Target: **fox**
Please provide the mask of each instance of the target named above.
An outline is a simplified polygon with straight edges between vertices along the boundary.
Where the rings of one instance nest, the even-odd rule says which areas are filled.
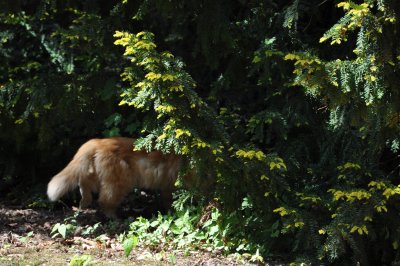
[[[163,205],[169,205],[172,201],[172,193],[175,189],[175,185],[181,166],[181,156],[174,154],[165,154],[159,151],[152,151],[148,152],[141,150],[134,150],[134,139],[122,137],[116,137],[112,138],[94,139],[89,140],[80,147],[72,159],[63,170],[54,176],[48,184],[47,189],[47,194],[50,201],[57,201],[68,192],[73,190],[79,186],[81,198],[79,205],[79,209],[85,209],[91,205],[93,198],[93,193],[98,193],[98,205],[107,218],[117,218],[116,213],[116,208],[133,188],[157,190],[160,190],[161,198]]]

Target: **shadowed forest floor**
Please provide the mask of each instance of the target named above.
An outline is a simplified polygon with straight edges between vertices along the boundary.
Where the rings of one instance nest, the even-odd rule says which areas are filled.
[[[129,219],[113,222],[102,223],[94,236],[81,234],[83,229],[98,222],[98,217],[93,209],[86,212],[78,219],[77,226],[73,235],[64,239],[60,237],[51,238],[50,234],[54,224],[64,222],[65,218],[74,215],[71,209],[53,211],[45,208],[26,209],[21,206],[9,206],[0,203],[0,265],[68,265],[74,256],[90,255],[93,264],[100,265],[252,265],[244,261],[239,261],[235,258],[205,251],[192,251],[186,254],[182,252],[155,250],[139,247],[134,248],[131,254],[126,258],[121,243],[118,239],[118,235],[128,230]]]

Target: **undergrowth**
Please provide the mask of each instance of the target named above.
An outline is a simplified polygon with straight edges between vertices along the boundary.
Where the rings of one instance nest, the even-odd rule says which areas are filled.
[[[128,220],[118,221],[98,222],[92,225],[82,225],[80,221],[82,211],[75,211],[73,215],[66,217],[63,222],[57,223],[53,226],[50,234],[53,238],[60,237],[64,239],[70,238],[77,234],[93,238],[100,241],[104,234],[115,234],[116,239],[121,243],[127,258],[136,247],[145,247],[158,254],[162,253],[178,254],[189,256],[192,251],[203,251],[225,256],[232,255],[238,260],[243,260],[253,262],[264,262],[262,255],[264,251],[262,246],[251,242],[238,235],[237,229],[244,225],[239,215],[224,215],[219,199],[214,199],[205,205],[193,203],[193,197],[189,191],[181,191],[175,194],[176,198],[173,204],[173,210],[165,214],[159,213],[149,218],[139,216],[129,224],[127,231],[120,233],[114,228],[121,222],[127,225]],[[83,265],[80,257],[71,260],[72,265]]]
[[[236,225],[240,225],[240,218],[228,217],[223,217],[220,206],[217,199],[212,200],[206,207],[197,206],[187,203],[191,197],[185,192],[183,192],[173,204],[175,212],[166,214],[157,213],[159,214],[149,219],[138,217],[135,221],[131,223],[128,231],[120,236],[123,243],[123,248],[127,257],[137,245],[145,246],[153,250],[159,252],[171,250],[188,254],[192,251],[197,250],[202,250],[224,255],[233,254],[253,262],[262,262],[264,257],[260,256],[259,246],[251,243],[239,240],[232,235],[232,229]]]

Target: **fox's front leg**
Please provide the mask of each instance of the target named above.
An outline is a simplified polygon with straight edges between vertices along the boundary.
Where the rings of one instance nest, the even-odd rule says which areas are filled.
[[[160,207],[164,209],[164,211],[167,211],[172,208],[171,207],[173,200],[172,189],[168,189],[160,192],[160,197],[159,201]]]

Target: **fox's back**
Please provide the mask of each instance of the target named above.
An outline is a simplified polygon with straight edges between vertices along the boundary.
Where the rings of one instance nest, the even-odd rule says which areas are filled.
[[[177,177],[180,165],[180,157],[173,154],[164,154],[159,151],[146,152],[141,150],[137,151],[134,150],[134,139],[121,137],[100,139],[93,139],[87,142],[81,147],[82,151],[91,153],[94,148],[95,151],[93,155],[95,162],[97,162],[97,172],[106,171],[113,168],[113,179],[124,179],[129,178],[135,187],[150,189],[171,189]]]

